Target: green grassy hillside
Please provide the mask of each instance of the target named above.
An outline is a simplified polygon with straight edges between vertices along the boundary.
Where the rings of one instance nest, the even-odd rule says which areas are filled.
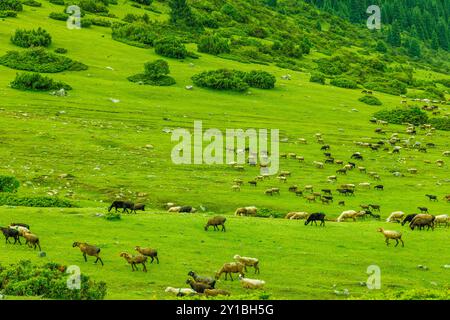
[[[0,224],[4,226],[13,221],[27,222],[40,237],[47,258],[37,258],[37,253],[24,247],[1,244],[1,265],[25,259],[55,261],[69,265],[76,264],[94,279],[107,281],[109,299],[165,299],[174,297],[164,293],[165,286],[184,287],[189,269],[212,275],[223,263],[231,261],[234,254],[259,257],[261,264],[261,278],[267,282],[266,293],[273,299],[330,299],[343,298],[333,293],[333,284],[340,290],[347,288],[353,298],[377,298],[379,294],[357,284],[367,279],[366,268],[372,264],[380,265],[382,272],[382,293],[416,289],[449,290],[449,270],[441,267],[449,263],[450,253],[446,244],[450,229],[439,228],[433,232],[415,231],[382,221],[393,211],[417,213],[417,206],[426,206],[432,214],[450,214],[450,204],[442,199],[450,192],[450,158],[443,156],[444,151],[450,150],[449,131],[437,130],[430,135],[420,129],[412,142],[436,144],[425,153],[405,148],[399,154],[360,147],[354,142],[376,142],[398,132],[400,139],[409,139],[404,126],[390,124],[383,128],[387,133],[383,136],[373,131],[380,126],[369,122],[374,112],[402,106],[403,97],[373,92],[384,105],[370,106],[358,101],[363,87],[353,90],[309,82],[315,59],[326,57],[320,50],[320,39],[311,40],[319,46],[298,61],[304,65],[298,71],[279,68],[275,63],[259,64],[246,63],[197,52],[196,44],[188,42],[187,49],[200,55],[199,59],[188,58],[180,60],[166,58],[176,84],[169,87],[147,86],[129,82],[126,77],[142,72],[144,63],[162,58],[151,48],[139,48],[111,39],[111,28],[93,26],[79,30],[68,30],[64,21],[48,19],[49,12],[62,12],[63,7],[42,0],[42,7],[24,7],[17,17],[0,20],[0,56],[11,50],[25,50],[12,44],[10,38],[16,29],[44,28],[52,35],[52,45],[47,49],[66,48],[68,57],[90,67],[84,71],[66,71],[48,75],[73,87],[66,97],[57,97],[48,93],[14,90],[8,86],[19,71],[0,65],[0,175],[15,176],[21,183],[18,195],[23,196],[55,196],[72,201],[79,208],[65,209],[0,207]],[[246,166],[243,172],[226,165],[174,165],[169,157],[175,144],[166,129],[185,128],[192,130],[195,120],[202,120],[204,128],[280,129],[280,138],[288,138],[280,144],[280,152],[304,156],[305,162],[281,158],[280,169],[293,172],[286,185],[273,177],[253,187],[246,183],[259,175],[259,168]],[[277,82],[273,90],[250,89],[246,94],[203,89],[186,90],[194,74],[220,67],[245,71],[264,70],[276,76]],[[328,222],[326,228],[305,227],[302,222],[279,219],[239,218],[232,216],[237,207],[253,205],[279,215],[293,211],[324,212],[333,220],[344,210],[359,209],[359,204],[381,204],[381,222],[365,221],[342,223]],[[355,169],[332,184],[326,179],[342,166],[331,164],[318,170],[312,162],[325,160],[315,133],[321,133],[334,158],[349,161],[353,152],[361,152],[365,159],[356,163],[380,174],[382,181],[376,181]],[[132,272],[119,253],[124,250],[130,251],[136,245],[149,245],[159,249],[161,265],[150,265],[148,274]],[[105,213],[110,202],[117,198],[146,203],[148,210],[135,216],[124,216],[121,221],[113,222],[97,217],[95,213]],[[333,204],[311,203],[287,191],[290,185],[313,185],[316,191],[329,187],[336,194]],[[81,252],[71,247],[72,241],[86,241],[100,245],[105,263],[103,268],[82,261]],[[376,228],[404,230],[405,248],[387,248]],[[344,183],[363,183],[384,184],[385,191],[357,188],[355,197],[340,197],[334,190]],[[228,217],[226,233],[203,232],[203,226],[209,215],[224,214]],[[431,71],[423,61],[415,62],[413,76],[420,80],[450,79],[448,75]],[[190,216],[166,214],[163,205],[168,202],[197,207],[200,213]],[[110,11],[120,19],[128,13],[143,14],[143,10],[131,6],[131,2],[119,1],[119,5],[109,5]],[[261,298],[258,294],[250,295],[236,283],[221,281],[219,287],[231,290],[233,298]],[[151,7],[163,14],[145,10],[152,20],[167,20],[170,12],[165,2],[155,2]],[[270,187],[281,188],[281,196],[268,197],[263,192]],[[230,189],[237,177],[245,182],[239,193]],[[448,117],[448,104],[439,106],[442,117]],[[424,194],[436,194],[440,201],[430,202]],[[364,47],[347,47],[362,56]],[[429,266],[429,272],[416,268],[420,264]],[[408,168],[417,168],[418,174],[409,174]],[[291,74],[291,80],[281,79],[285,74]],[[308,144],[300,144],[298,138],[305,138]],[[442,167],[435,164],[438,159],[444,160]],[[392,172],[400,172],[405,176],[395,177]],[[74,179],[65,179],[63,174],[73,175]],[[423,106],[408,98],[409,104]],[[437,83],[439,90],[446,91],[445,87]],[[337,205],[345,199],[345,207]]]

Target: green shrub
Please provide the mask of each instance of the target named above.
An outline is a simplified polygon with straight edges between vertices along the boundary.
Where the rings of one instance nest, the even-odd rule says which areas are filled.
[[[392,80],[381,78],[377,78],[365,83],[364,82],[364,87],[370,90],[382,92],[390,94],[397,95],[406,94],[407,92],[407,85],[404,83],[396,79]]]
[[[271,89],[275,87],[276,80],[275,76],[274,76],[267,72],[263,71],[255,71],[255,70],[248,73],[244,76],[244,81],[251,87],[263,89]]]
[[[324,85],[326,80],[325,75],[324,75],[321,73],[312,73],[310,78],[310,82],[320,83],[320,84]]]
[[[26,1],[22,1],[22,4],[33,7],[41,7],[42,5],[43,4],[39,2],[34,0],[24,0]]]
[[[370,95],[366,95],[358,99],[359,101],[369,105],[382,105],[382,103],[379,99],[374,96]]]
[[[450,88],[450,79],[440,79],[438,80],[434,81],[443,85],[448,88]]]
[[[330,84],[337,87],[352,89],[356,89],[358,87],[357,83],[353,80],[346,78],[335,78],[330,81]]]
[[[49,77],[43,76],[38,73],[17,73],[15,80],[11,82],[11,88],[21,90],[42,91],[57,90],[62,89],[69,90],[73,89],[71,87],[63,82],[55,81]]]
[[[14,206],[37,207],[52,207],[67,208],[76,207],[70,201],[61,199],[54,197],[20,197],[14,194],[0,193],[0,206],[5,205]]]
[[[65,5],[65,4],[64,0],[49,0],[50,3],[57,5]]]
[[[95,17],[90,19],[93,25],[97,26],[106,27],[111,27],[112,24],[111,21],[101,18],[100,18]]]
[[[158,86],[168,86],[172,85],[176,83],[174,79],[168,75],[170,72],[168,63],[164,60],[158,59],[158,60],[151,62],[146,63],[144,66],[144,73],[135,75],[127,78],[132,82],[137,82],[142,84]]]
[[[273,210],[273,209],[266,208],[262,208],[258,210],[256,215],[257,217],[266,218],[271,218],[269,217],[278,218],[283,218],[285,215],[285,213]]]
[[[57,48],[53,51],[56,53],[61,54],[66,54],[68,52],[67,49],[63,48]]]
[[[131,0],[133,1],[140,4],[149,6],[150,5],[153,3],[153,0]]]
[[[9,10],[16,11],[18,12],[23,10],[23,8],[22,3],[18,0],[3,0],[1,1],[0,2],[0,11],[7,11]]]
[[[183,43],[179,39],[172,37],[166,37],[159,39],[154,42],[155,52],[160,55],[171,58],[182,59],[186,57],[188,53]]]
[[[200,38],[198,45],[198,51],[200,52],[207,53],[215,55],[218,55],[222,53],[230,53],[230,49],[229,45],[228,40],[217,35],[205,35]]]
[[[49,14],[49,18],[56,20],[63,21],[67,21],[69,17],[69,14],[64,13],[60,12],[52,12]]]
[[[14,177],[12,176],[0,176],[0,192],[8,192],[10,193],[17,192],[18,189],[20,185],[19,181]]]
[[[340,75],[348,71],[349,71],[349,62],[347,61],[343,58],[339,56],[335,57],[331,58],[333,59],[326,59],[326,58],[315,60],[318,66],[318,71],[324,74],[329,75]]]
[[[82,0],[80,1],[79,2],[79,7],[83,10],[92,13],[103,13],[108,14],[109,10],[105,4],[100,1],[90,0]]]
[[[429,118],[429,123],[432,124],[433,127],[439,130],[450,131],[450,119],[448,118],[431,118],[430,120]]]
[[[29,30],[19,29],[16,30],[14,35],[11,38],[11,42],[16,45],[22,47],[26,48],[34,46],[39,46],[48,47],[51,43],[52,39],[49,33],[44,29],[38,26],[38,29]]]
[[[248,90],[249,86],[244,80],[244,76],[243,72],[233,70],[223,69],[212,71],[206,71],[199,74],[193,76],[192,79],[197,86],[221,90],[231,90],[241,92]]]
[[[134,23],[122,25],[114,24],[112,28],[112,38],[115,40],[125,42],[131,44],[140,44],[144,45],[153,46],[155,39],[156,41],[157,36],[154,32],[152,26],[141,22],[137,23]]]
[[[381,110],[377,112],[373,115],[376,119],[387,121],[394,124],[411,123],[415,125],[419,125],[424,124],[428,122],[428,117],[426,113],[417,107],[410,108],[400,108],[388,110],[388,109]]]
[[[91,19],[83,18],[81,19],[80,20],[80,26],[83,28],[88,28],[92,25],[92,21]]]
[[[269,35],[268,31],[263,27],[256,26],[252,26],[254,27],[251,27],[248,33],[248,35],[256,38],[260,38],[263,39],[268,37]]]
[[[113,212],[108,212],[104,217],[106,220],[113,221],[121,220],[121,213],[119,212],[115,213],[117,212],[111,211]]]
[[[106,282],[94,282],[87,276],[83,274],[80,275],[80,289],[70,289],[67,285],[69,274],[66,273],[67,267],[56,263],[51,262],[44,265],[35,265],[30,261],[23,261],[6,266],[0,266],[0,290],[4,295],[21,296],[38,296],[47,299],[72,300],[102,300],[106,295],[107,291]]]
[[[63,56],[48,52],[44,48],[39,47],[35,48],[31,48],[20,52],[16,51],[10,51],[0,58],[0,64],[1,64],[14,69],[46,73],[54,73],[67,70],[72,71],[77,71],[86,70],[88,67],[82,63],[74,61],[69,58]]]
[[[8,10],[3,10],[5,11],[0,11],[0,18],[17,17],[17,13],[16,11]]]

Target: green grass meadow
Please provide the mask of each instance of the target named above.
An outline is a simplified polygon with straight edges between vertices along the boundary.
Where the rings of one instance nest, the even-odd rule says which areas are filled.
[[[390,124],[382,136],[373,131],[379,126],[368,122],[373,113],[381,109],[401,106],[401,97],[378,93],[374,95],[384,103],[382,107],[368,106],[358,101],[362,89],[350,90],[308,82],[310,74],[268,66],[245,64],[204,54],[198,59],[175,60],[167,58],[176,85],[169,87],[143,86],[127,81],[127,77],[142,72],[144,63],[160,58],[153,50],[134,47],[112,40],[110,28],[96,27],[69,31],[64,22],[48,19],[51,11],[61,11],[62,7],[42,1],[42,8],[25,7],[16,19],[0,19],[0,55],[17,48],[8,41],[15,29],[41,26],[50,32],[53,40],[49,50],[61,47],[68,50],[67,56],[90,66],[86,71],[49,74],[52,78],[66,82],[74,88],[65,98],[43,93],[19,91],[8,87],[18,71],[0,65],[0,175],[13,175],[21,181],[19,195],[28,196],[54,195],[73,201],[79,208],[51,208],[0,207],[0,225],[5,226],[12,222],[28,223],[41,240],[41,246],[47,257],[38,258],[38,252],[24,246],[0,243],[0,265],[27,259],[40,263],[53,261],[67,265],[77,265],[94,280],[106,281],[108,289],[107,299],[175,299],[174,295],[163,292],[167,286],[184,287],[190,269],[211,277],[224,263],[233,261],[233,255],[258,257],[262,274],[254,275],[250,268],[247,277],[266,280],[265,291],[247,291],[236,281],[219,281],[215,287],[231,291],[231,299],[260,299],[264,293],[271,299],[379,299],[382,294],[417,289],[432,289],[448,292],[450,285],[450,270],[443,267],[450,264],[449,228],[440,227],[433,231],[412,231],[406,226],[384,222],[391,212],[417,213],[417,206],[427,206],[431,214],[450,214],[450,204],[442,199],[450,190],[450,159],[441,154],[450,149],[450,132],[437,130],[430,136],[420,129],[414,141],[437,144],[426,153],[404,149],[398,155],[357,146],[355,142],[376,142],[398,132],[401,139],[409,139],[404,126]],[[280,169],[293,172],[286,185],[273,176],[253,187],[246,183],[259,175],[259,168],[246,166],[243,172],[226,165],[174,165],[171,160],[171,151],[176,144],[165,129],[187,128],[191,131],[196,120],[203,120],[203,129],[280,129],[280,137],[289,139],[280,144],[280,152],[304,156],[305,162],[280,158]],[[217,68],[228,68],[246,71],[262,69],[276,76],[277,82],[274,90],[251,89],[248,93],[221,92],[197,88],[186,90],[194,74]],[[251,205],[284,214],[292,211],[325,212],[330,220],[336,218],[343,210],[358,209],[360,204],[381,204],[381,221],[372,220],[340,223],[328,221],[325,228],[304,226],[304,222],[281,219],[237,217],[233,215],[236,208]],[[325,161],[315,137],[320,132],[334,157],[348,162],[354,152],[360,151],[365,159],[356,163],[382,176],[379,182],[355,169],[333,184],[326,181],[340,166],[327,163],[323,169],[316,168],[312,161]],[[131,266],[119,255],[121,251],[133,252],[136,245],[157,248],[161,264],[148,265],[148,273],[131,271]],[[120,221],[109,221],[95,214],[106,214],[110,202],[118,198],[145,203],[148,209],[135,215],[123,214]],[[313,185],[316,192],[326,187],[333,190],[335,198],[332,204],[311,203],[287,191],[290,185]],[[85,241],[99,246],[105,266],[94,265],[92,256],[85,264],[78,248],[72,248],[73,241]],[[340,197],[334,190],[344,183],[363,183],[384,184],[385,191],[357,188],[355,197]],[[387,247],[377,227],[402,231],[405,247]],[[370,290],[359,283],[367,281],[366,268],[375,264],[381,268],[381,290]],[[227,232],[205,232],[203,228],[208,218],[218,214],[227,216]],[[168,202],[192,206],[200,210],[193,215],[169,214],[163,207]],[[128,4],[120,7],[112,6],[111,11],[119,16],[138,10]],[[281,196],[266,196],[263,191],[272,187],[281,188]],[[232,192],[233,180],[239,178],[245,181],[240,192]],[[431,203],[424,194],[437,194],[439,201]],[[338,296],[334,291],[349,290],[350,296]],[[408,168],[417,168],[418,174],[408,174]],[[72,174],[74,179],[61,178],[62,174]],[[427,71],[417,70],[421,77],[427,77]],[[293,80],[280,79],[289,72]],[[440,168],[435,162],[440,159],[446,161]],[[394,171],[402,172],[403,177],[394,177]],[[426,265],[430,270],[418,269],[417,265]],[[305,138],[308,144],[300,144],[298,138]],[[314,52],[308,60],[320,56]],[[189,45],[189,50],[196,51],[195,45]],[[345,199],[345,207],[337,205]]]

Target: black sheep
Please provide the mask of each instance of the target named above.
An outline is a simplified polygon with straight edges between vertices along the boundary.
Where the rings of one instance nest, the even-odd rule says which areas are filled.
[[[311,226],[313,221],[317,227],[317,221],[321,221],[320,227],[321,226],[325,226],[325,216],[327,216],[323,213],[312,213],[305,222],[305,225],[308,225],[311,221]]]
[[[128,212],[127,208],[128,209],[133,210],[134,206],[134,203],[128,201],[124,201],[116,200],[111,205],[108,210],[109,213],[113,207],[114,208],[116,213],[120,207],[121,208],[124,210],[121,212]]]
[[[1,230],[5,237],[5,241],[6,243],[10,243],[9,238],[11,237],[15,239],[14,243],[15,245],[18,241],[20,245],[21,244],[18,231],[14,229],[2,227],[0,227]]]
[[[408,215],[404,218],[404,219],[401,224],[402,224],[403,227],[406,223],[410,223],[417,214],[410,214]]]

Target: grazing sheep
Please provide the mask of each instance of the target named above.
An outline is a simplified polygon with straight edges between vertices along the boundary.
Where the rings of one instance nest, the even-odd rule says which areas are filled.
[[[190,206],[182,206],[179,211],[179,213],[193,213],[197,212],[197,209]]]
[[[19,232],[19,236],[23,237],[24,233],[28,233],[30,232],[29,228],[27,228],[23,226],[15,225],[10,225],[9,228],[16,230]]]
[[[23,227],[27,229],[30,230],[30,226],[28,224],[20,223],[12,223],[11,222],[10,227],[17,227],[15,226],[20,227],[18,226]]]
[[[309,215],[309,213],[305,212],[292,212],[287,215],[292,215],[288,218],[291,220],[298,220],[307,219]]]
[[[169,214],[171,212],[176,212],[176,213],[180,212],[181,206],[176,206],[174,207],[170,207],[168,210]]]
[[[297,192],[298,188],[299,187],[295,185],[290,187],[289,187],[288,191],[291,192],[295,192],[293,193]]]
[[[314,193],[313,186],[311,185],[307,185],[304,187],[304,191],[307,191],[312,193],[313,191]]]
[[[341,206],[345,206],[345,201],[339,201],[338,205]]]
[[[348,210],[347,211],[343,211],[336,221],[339,222],[341,222],[345,220],[346,219],[353,219],[353,221],[356,221],[356,218],[362,216],[366,213],[362,211]]]
[[[426,197],[428,197],[430,201],[438,201],[437,196],[435,195],[426,194]]]
[[[280,195],[280,189],[278,188],[271,188],[273,194],[277,194]]]
[[[214,231],[219,230],[219,227],[217,226],[222,226],[222,231],[225,232],[225,226],[226,218],[222,216],[216,216],[212,218],[210,218],[207,222],[207,223],[204,228],[206,232],[208,230],[210,226],[212,226],[214,227]]]
[[[233,282],[232,273],[238,273],[244,276],[244,267],[245,267],[242,263],[236,262],[232,262],[228,263],[225,263],[222,267],[216,274],[215,279],[219,279],[222,274],[225,273],[225,279],[226,281],[229,274],[231,279]]]
[[[383,191],[384,190],[384,186],[382,185],[377,185],[373,188],[376,190],[380,190]]]
[[[402,244],[402,247],[404,247],[404,243],[402,239],[402,233],[397,231],[385,230],[383,228],[379,228],[378,231],[379,232],[383,233],[383,236],[384,234],[386,240],[385,241],[387,246],[389,246],[389,239],[396,240],[396,244],[395,247],[397,247],[399,243],[400,240]]]
[[[281,176],[284,177],[289,177],[291,176],[291,172],[287,171],[281,171],[279,175],[281,178]]]
[[[305,197],[308,202],[310,203],[312,202],[316,202],[316,197],[314,195],[310,195]]]
[[[314,161],[313,164],[317,167],[315,168],[323,169],[324,167],[324,163],[322,162]]]
[[[243,184],[243,180],[239,179],[234,179],[234,181],[233,182],[237,185],[242,185]]]
[[[195,282],[195,281],[191,279],[187,279],[186,282],[186,284],[189,284],[194,291],[198,293],[204,293],[204,290],[207,289],[211,289],[213,288],[209,285],[204,283],[199,282]]]
[[[268,195],[273,196],[273,191],[270,187],[270,189],[265,190],[265,195]]]
[[[157,250],[152,248],[141,248],[140,246],[136,246],[135,249],[138,252],[142,255],[152,258],[150,263],[154,263],[153,262],[155,258],[157,262],[157,264],[159,264],[159,260]]]
[[[380,212],[380,205],[373,204],[369,204],[369,206],[370,208],[379,212]]]
[[[317,221],[321,221],[320,227],[321,226],[325,226],[325,216],[327,216],[323,213],[312,213],[305,222],[305,225],[308,225],[311,221],[311,226],[313,222],[314,222],[317,227]]]
[[[257,186],[257,181],[253,180],[249,181],[248,180],[248,184],[249,184],[255,187]]]
[[[257,258],[245,257],[241,257],[240,255],[236,255],[232,258],[235,260],[240,263],[244,265],[244,269],[246,273],[247,271],[247,266],[254,267],[255,271],[255,275],[257,272],[259,275],[260,271],[259,266],[259,261]]]
[[[303,191],[302,190],[298,190],[295,192],[296,196],[303,196]]]
[[[232,186],[231,189],[236,192],[239,192],[241,188],[240,187],[240,186],[236,184]]]
[[[205,288],[204,293],[206,297],[212,296],[216,296],[221,295],[230,296],[231,293],[229,291],[218,289],[206,289]]]
[[[265,283],[265,281],[261,280],[245,278],[241,275],[240,274],[239,279],[243,288],[250,289],[261,289],[264,287]]]
[[[131,210],[133,213],[134,211],[135,215],[137,210],[144,211],[145,211],[145,205],[143,204],[135,204]]]
[[[419,227],[419,231],[426,227],[428,231],[431,227],[431,229],[434,230],[434,223],[435,217],[431,215],[427,214],[417,214],[412,220],[409,226],[410,226],[411,230],[415,230],[415,227]]]
[[[24,232],[22,236],[26,239],[25,245],[26,243],[30,247],[34,246],[34,251],[38,246],[40,252],[41,250],[40,241],[38,236],[29,232]]]
[[[413,220],[416,215],[417,217],[417,214],[410,214],[406,216],[401,223],[403,227],[406,223],[410,223]]]
[[[143,266],[143,272],[147,272],[147,269],[145,264],[147,261],[147,257],[143,255],[139,254],[140,255],[133,256],[125,252],[121,252],[123,253],[120,253],[120,257],[122,257],[132,266],[132,270],[133,272],[137,270],[138,270],[137,264],[142,264]]]
[[[448,227],[450,222],[450,218],[449,215],[445,214],[441,215],[439,215],[435,216],[435,220],[434,221],[435,226],[440,226],[440,225],[444,224],[445,227]]]
[[[121,212],[128,212],[128,209],[132,210],[134,206],[134,203],[127,201],[125,201],[115,200],[108,209],[108,212],[110,212],[112,208],[115,208],[115,212],[117,212],[119,208],[122,208],[124,210]]]
[[[337,181],[337,176],[328,176],[327,179],[329,181]]]
[[[336,171],[337,174],[341,174],[345,175],[347,174],[347,170],[346,168],[342,168],[337,170]]]
[[[424,207],[418,207],[418,208],[421,212],[422,213],[428,213],[428,208]]]
[[[196,293],[193,289],[189,288],[179,288],[167,287],[165,290],[165,292],[170,292],[175,294],[180,297],[191,295],[195,295]]]
[[[19,236],[19,231],[15,229],[3,227],[0,227],[4,236],[5,236],[5,243],[10,243],[9,239],[11,236],[14,240],[14,244],[16,244],[18,241],[20,245],[21,244]]]
[[[370,189],[371,183],[366,182],[364,183],[359,183],[359,187],[364,188]]]
[[[287,182],[287,178],[284,176],[280,176],[278,177],[277,177],[281,182],[286,183]]]
[[[196,273],[193,271],[191,271],[187,274],[190,276],[198,283],[203,283],[208,285],[212,288],[214,289],[216,281],[216,280],[210,277],[200,276]]]
[[[102,260],[99,256],[101,249],[93,245],[90,245],[86,243],[77,242],[73,242],[73,247],[79,247],[83,255],[85,262],[87,262],[87,258],[86,255],[93,256],[97,258],[95,262],[96,264],[99,260],[101,262],[102,266],[104,265]]]
[[[401,211],[394,211],[396,212],[392,212],[390,216],[388,217],[386,221],[389,222],[400,222],[400,220],[402,220],[405,215],[405,213]]]
[[[238,216],[256,216],[257,212],[257,208],[253,206],[248,207],[239,208],[235,211],[235,215]]]

